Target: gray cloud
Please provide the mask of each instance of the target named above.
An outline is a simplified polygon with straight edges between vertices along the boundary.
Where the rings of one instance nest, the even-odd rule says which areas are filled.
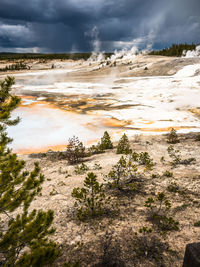
[[[155,48],[159,47],[163,47],[175,42],[200,42],[200,1],[198,0],[106,0],[46,0],[1,0],[0,17],[0,47],[1,51],[31,51],[52,52],[89,51],[93,49],[111,51],[114,49],[129,48],[133,45],[137,45],[143,48],[149,45]],[[96,34],[92,34],[93,29],[96,29]]]

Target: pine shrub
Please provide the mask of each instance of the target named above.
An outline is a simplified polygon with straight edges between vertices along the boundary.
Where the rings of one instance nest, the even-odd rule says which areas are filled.
[[[88,218],[89,217],[94,217],[100,215],[101,215],[105,212],[106,206],[110,201],[110,197],[106,196],[103,188],[103,184],[101,184],[97,181],[97,177],[93,172],[89,172],[84,181],[84,187],[80,188],[74,188],[72,192],[72,197],[76,198],[75,207],[77,207],[77,213],[78,219],[83,220]]]
[[[105,150],[101,149],[99,142],[97,145],[92,145],[92,146],[88,148],[88,152],[89,156],[92,155],[105,153]]]
[[[198,221],[194,223],[194,227],[200,227],[200,221]]]
[[[139,185],[139,183],[137,181],[140,175],[140,174],[136,165],[132,163],[133,162],[129,159],[127,159],[122,156],[115,166],[113,166],[111,171],[110,171],[106,177],[109,186],[114,189],[123,190],[128,191],[126,190],[135,191],[138,189]]]
[[[89,167],[85,164],[83,163],[80,165],[75,166],[74,170],[75,174],[79,175],[78,174],[80,175],[83,174],[89,170]]]
[[[100,150],[112,149],[113,148],[113,144],[112,143],[109,135],[107,131],[105,131],[103,137],[101,139],[99,146]]]
[[[163,231],[164,232],[171,230],[179,230],[179,226],[178,228],[179,223],[173,219],[174,218],[168,215],[171,207],[171,203],[169,201],[166,197],[164,193],[160,192],[155,198],[148,198],[146,202],[145,203],[145,207],[147,207],[148,211],[148,219],[153,222],[153,224],[157,226],[159,230]]]
[[[72,136],[74,137],[70,138],[69,139],[66,152],[66,157],[69,163],[70,164],[74,164],[78,163],[86,156],[85,149],[85,148],[82,142],[79,141],[78,137]]]
[[[167,149],[169,155],[172,160],[171,164],[175,167],[177,165],[181,163],[181,155],[179,150],[174,148],[174,146],[170,145]]]
[[[131,155],[132,160],[136,162],[140,165],[144,165],[146,170],[152,170],[152,169],[155,164],[153,161],[153,160],[148,153],[149,152],[140,152],[142,153],[133,152]]]
[[[118,145],[117,146],[117,154],[126,154],[126,155],[130,153],[131,153],[131,151],[129,141],[127,136],[125,135],[127,134],[123,134],[123,135],[119,141]]]
[[[178,136],[176,130],[173,128],[172,128],[168,136],[167,141],[167,142],[171,144],[175,144],[180,142],[178,138]]]

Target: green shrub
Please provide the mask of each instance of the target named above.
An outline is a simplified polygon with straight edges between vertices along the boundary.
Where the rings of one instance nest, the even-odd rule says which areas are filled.
[[[200,221],[198,221],[194,223],[195,228],[196,227],[200,227]]]
[[[100,154],[105,153],[106,148],[107,149],[111,149],[113,148],[113,144],[112,143],[109,135],[107,131],[105,131],[103,137],[102,136],[100,143],[99,141],[97,145],[91,145],[93,146],[89,147],[88,151],[89,155]]]
[[[141,165],[145,165],[145,166],[147,170],[151,170],[154,165],[153,160],[148,153],[149,152],[141,152],[139,155],[138,163]]]
[[[139,157],[139,153],[138,153],[134,151],[131,156],[131,159],[136,162],[138,162]]]
[[[153,173],[151,177],[154,179],[157,178],[159,178],[159,174]]]
[[[91,155],[100,154],[105,153],[105,150],[104,150],[100,148],[100,144],[99,143],[96,145],[92,145],[92,146],[88,148],[88,154]]]
[[[58,193],[55,189],[54,187],[51,192],[48,194],[51,196],[57,195]]]
[[[172,159],[173,161],[170,163],[174,166],[172,167],[176,167],[176,165],[180,164],[184,165],[188,165],[192,163],[192,162],[196,162],[196,159],[195,158],[181,159],[181,155],[179,150],[175,150],[174,147],[175,146],[170,145],[167,150],[169,155]]]
[[[168,184],[167,190],[170,192],[177,193],[179,190],[180,189],[177,183],[174,182],[172,183],[169,185]]]
[[[169,177],[173,177],[173,173],[167,170],[163,173],[163,176]]]
[[[126,155],[130,153],[131,153],[131,151],[129,141],[127,136],[125,135],[127,134],[123,134],[123,135],[119,141],[117,148],[117,154],[126,154]]]
[[[140,152],[142,153],[133,152],[131,156],[132,160],[136,162],[140,165],[144,165],[147,171],[148,170],[152,170],[153,166],[155,165],[153,161],[153,160],[148,153],[149,152]]]
[[[77,215],[80,220],[83,220],[89,217],[94,217],[100,215],[102,215],[105,211],[106,206],[110,201],[110,197],[106,196],[103,188],[103,184],[101,184],[97,181],[97,177],[93,172],[89,172],[84,181],[84,187],[82,188],[74,188],[72,192],[72,197],[76,198],[75,207],[77,207]]]
[[[82,142],[80,142],[78,138],[74,136],[72,137],[74,138],[69,138],[69,140],[66,152],[66,157],[69,163],[70,164],[74,164],[79,163],[82,159],[82,158],[86,156],[85,149]]]
[[[81,175],[85,173],[85,172],[89,170],[89,167],[85,164],[83,163],[80,165],[75,166],[74,171],[74,172],[77,176],[78,174]]]
[[[102,137],[100,142],[99,147],[101,150],[112,149],[113,147],[113,145],[111,141],[110,137],[107,131],[105,131],[103,137]]]
[[[110,188],[116,188],[119,190],[129,190],[134,191],[137,189],[138,189],[139,184],[138,184],[137,180],[140,174],[139,173],[136,165],[131,162],[133,161],[126,159],[122,156],[115,166],[114,164],[112,169],[108,174],[106,177],[107,180],[109,185],[112,187]]]
[[[102,169],[102,166],[100,164],[96,163],[95,163],[93,168],[95,169],[93,170],[98,170]]]
[[[179,150],[175,150],[174,147],[175,146],[170,145],[167,149],[169,155],[172,160],[171,164],[175,167],[178,163],[179,165],[181,161],[181,159],[180,151]]]
[[[146,208],[147,206],[148,212],[148,219],[161,230],[164,232],[171,230],[177,230],[179,229],[178,225],[180,224],[172,218],[173,217],[168,216],[169,211],[171,207],[171,205],[169,201],[166,197],[164,193],[160,193],[154,198],[148,198],[146,202],[145,203]]]
[[[175,144],[180,142],[178,138],[178,136],[176,130],[173,128],[172,128],[168,136],[167,141],[167,142],[171,144]]]

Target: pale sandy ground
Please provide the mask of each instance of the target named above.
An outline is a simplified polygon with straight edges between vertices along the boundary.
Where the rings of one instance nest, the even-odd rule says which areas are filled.
[[[154,136],[138,136],[130,142],[134,152],[147,151],[153,159],[156,164],[153,170],[144,174],[144,179],[142,193],[130,196],[118,197],[114,197],[120,208],[120,215],[115,218],[105,218],[97,220],[94,224],[90,223],[84,223],[78,224],[75,218],[73,205],[74,201],[71,195],[73,188],[83,185],[83,181],[86,175],[74,175],[74,166],[69,166],[66,160],[50,160],[46,158],[40,159],[34,159],[27,155],[22,155],[19,157],[25,159],[27,168],[31,169],[35,160],[39,162],[42,170],[46,178],[43,184],[42,196],[38,197],[33,203],[32,207],[45,210],[49,209],[53,209],[55,213],[54,224],[57,230],[53,238],[60,244],[73,244],[79,241],[87,245],[91,240],[94,244],[97,238],[107,229],[114,229],[117,235],[121,231],[130,227],[135,231],[142,226],[151,224],[146,221],[146,209],[143,204],[148,197],[155,196],[156,192],[165,192],[172,205],[172,215],[180,224],[180,230],[169,232],[166,239],[170,245],[170,249],[176,250],[176,255],[166,261],[164,266],[174,267],[181,266],[183,259],[185,247],[187,243],[196,242],[200,241],[200,232],[199,228],[193,226],[194,222],[200,221],[200,193],[199,189],[200,177],[200,157],[199,150],[200,142],[195,141],[196,134],[182,134],[180,140],[182,141],[174,146],[181,151],[182,158],[185,159],[192,157],[196,158],[196,162],[187,166],[183,165],[179,165],[175,168],[171,167],[167,149],[169,145],[166,141],[166,135]],[[98,175],[99,182],[103,182],[103,176],[110,171],[112,167],[119,160],[120,156],[116,154],[116,148],[101,155],[95,155],[87,159],[86,163],[90,169]],[[167,191],[167,186],[172,182],[176,182],[185,193],[182,197],[179,193],[171,193]],[[173,177],[169,178],[162,175],[167,170],[173,172]],[[93,169],[95,163],[99,163],[103,168],[97,171]],[[156,173],[161,174],[159,178],[151,178],[151,173]],[[163,165],[160,160],[163,155],[166,161]],[[67,171],[71,176],[65,179]],[[55,195],[49,195],[54,191]],[[85,266],[91,266],[87,262]],[[156,264],[151,266],[161,266]],[[128,263],[127,266],[133,266]]]

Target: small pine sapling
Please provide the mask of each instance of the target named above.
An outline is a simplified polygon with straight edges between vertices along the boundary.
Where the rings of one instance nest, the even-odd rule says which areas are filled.
[[[137,166],[134,164],[133,164],[131,160],[128,160],[126,159],[122,156],[115,166],[114,164],[112,169],[108,174],[106,177],[108,184],[111,188],[116,188],[119,190],[129,190],[134,191],[138,188],[138,184],[136,181],[140,174],[138,171]]]
[[[98,170],[102,169],[102,167],[99,163],[95,163],[93,168],[94,170]]]
[[[170,145],[167,149],[169,155],[172,160],[171,164],[174,166],[172,167],[174,167],[179,164],[180,164],[181,160],[181,155],[179,150],[174,148],[174,146]]]
[[[169,177],[173,177],[173,173],[167,170],[163,173],[163,176]]]
[[[116,165],[114,165],[112,169],[108,174],[106,177],[107,181],[108,179],[108,183],[112,188],[116,188],[120,190],[122,189],[124,181],[125,180],[127,179],[126,165],[126,161],[124,157],[122,156],[119,161],[118,161]]]
[[[180,142],[178,138],[178,136],[176,130],[173,128],[172,128],[168,136],[167,141],[169,144],[175,144]]]
[[[145,203],[145,207],[147,207],[148,211],[148,219],[153,222],[153,224],[157,226],[159,230],[163,231],[165,233],[166,231],[173,230],[179,230],[179,226],[178,228],[179,223],[172,218],[173,217],[168,216],[169,210],[170,212],[171,205],[169,201],[166,197],[164,193],[160,192],[155,198],[148,198],[146,202]]]
[[[149,152],[142,152],[139,154],[138,163],[141,165],[145,165],[146,170],[152,170],[153,166],[155,165],[153,161],[153,160],[148,153]]]
[[[131,155],[131,159],[136,162],[140,165],[144,165],[145,166],[145,170],[148,171],[148,170],[152,170],[152,169],[155,164],[153,161],[153,160],[148,153],[149,152],[140,152],[142,153],[133,152]]]
[[[75,207],[77,207],[77,215],[78,219],[83,220],[88,218],[89,217],[93,217],[104,214],[106,207],[110,202],[110,197],[106,196],[103,188],[103,184],[101,184],[97,181],[97,177],[93,172],[89,172],[84,181],[84,187],[82,188],[74,188],[72,192],[72,197],[76,198]]]
[[[167,187],[167,190],[172,193],[175,193],[180,192],[181,194],[181,191],[179,185],[175,182],[170,183]]]
[[[105,150],[101,149],[100,147],[100,143],[96,144],[98,145],[92,145],[92,146],[88,148],[88,152],[89,156],[97,154],[100,154],[105,153]]]
[[[131,151],[129,141],[127,136],[125,135],[127,134],[123,134],[123,135],[119,141],[117,147],[117,152],[115,153],[120,154],[126,154],[126,155],[131,153]]]
[[[89,167],[85,164],[83,163],[80,165],[75,166],[74,171],[74,172],[77,176],[78,174],[81,175],[88,171],[89,169]]]
[[[179,150],[174,149],[174,146],[170,145],[167,150],[169,155],[172,159],[173,161],[171,163],[173,167],[177,167],[175,166],[179,164],[186,165],[188,165],[192,163],[195,163],[196,161],[196,159],[192,157],[192,158],[185,159],[181,159],[181,155]]]
[[[86,156],[85,149],[85,148],[82,142],[79,141],[78,137],[73,136],[72,138],[69,138],[69,141],[67,147],[66,153],[66,157],[69,163],[70,164],[74,164],[78,163]]]
[[[157,173],[153,173],[151,176],[153,179],[158,178],[161,176]]]
[[[138,153],[134,151],[131,155],[131,159],[136,162],[138,162],[139,157],[139,153]]]
[[[112,149],[113,148],[113,144],[112,143],[109,135],[107,131],[105,131],[103,137],[101,139],[99,146],[100,150]]]
[[[198,221],[194,223],[194,227],[200,227],[200,221]]]

